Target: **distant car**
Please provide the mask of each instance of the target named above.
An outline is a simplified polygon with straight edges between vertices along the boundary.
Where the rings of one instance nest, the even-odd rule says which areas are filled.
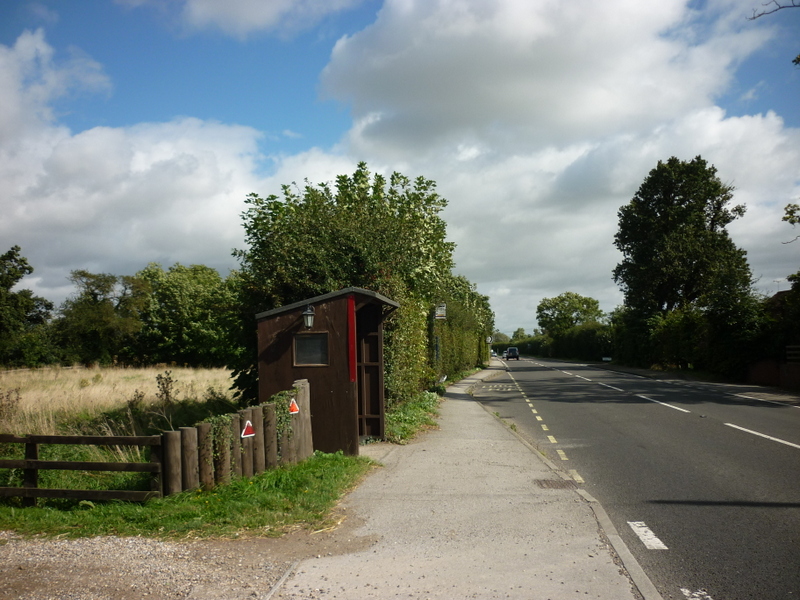
[[[514,359],[519,360],[520,358],[519,352],[517,347],[509,347],[506,352],[506,356],[509,360],[513,358]]]
[[[491,351],[491,356],[494,357],[498,356],[497,355],[496,351],[494,350]]]
[[[502,356],[502,357],[504,360],[507,356],[507,351],[503,351]]]

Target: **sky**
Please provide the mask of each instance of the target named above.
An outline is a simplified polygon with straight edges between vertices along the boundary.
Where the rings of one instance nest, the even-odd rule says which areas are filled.
[[[781,220],[787,203],[800,201],[800,69],[791,63],[800,51],[800,7],[749,20],[764,0],[298,0],[4,0],[0,5],[0,253],[17,244],[35,271],[19,285],[59,304],[73,291],[68,276],[73,269],[130,276],[152,262],[209,265],[224,275],[237,266],[231,250],[245,247],[241,217],[247,194],[280,194],[282,184],[332,181],[365,160],[373,172],[432,178],[449,204],[443,213],[455,251],[456,270],[490,298],[499,331],[534,330],[539,301],[570,291],[597,299],[605,312],[623,303],[611,273],[622,257],[613,245],[620,210],[661,159],[704,157],[735,190],[734,202],[747,205],[746,215],[728,226],[734,242],[747,253],[759,293],[770,294],[789,287],[784,278],[800,268],[800,241],[788,244],[799,232]]]

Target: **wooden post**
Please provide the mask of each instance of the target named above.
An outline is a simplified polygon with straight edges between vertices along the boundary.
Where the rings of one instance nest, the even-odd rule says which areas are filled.
[[[252,423],[255,430],[255,436],[253,439],[253,470],[255,475],[265,472],[265,449],[264,426],[263,409],[260,405],[251,408],[252,414]]]
[[[23,476],[23,487],[27,489],[36,489],[38,486],[38,469],[34,468],[24,469]],[[37,443],[29,441],[25,443],[25,460],[38,460],[39,456],[38,447]],[[33,496],[23,498],[23,506],[32,507],[36,505],[36,498]]]
[[[297,389],[296,401],[299,409],[299,412],[291,417],[292,428],[294,439],[295,455],[296,461],[301,461],[311,456],[314,452],[311,422],[310,397],[310,385],[307,379],[294,381],[293,387]]]
[[[222,485],[230,483],[231,479],[231,446],[230,427],[227,430],[219,431],[213,441],[215,450],[214,459],[214,477],[216,485]]]
[[[213,443],[211,436],[211,423],[200,423],[197,425],[198,447],[199,477],[199,483],[203,489],[208,490],[214,487]]]
[[[251,437],[241,438],[242,448],[242,477],[252,477],[254,462],[253,458],[254,454],[254,436]],[[248,420],[252,425],[252,409],[239,410],[240,418],[240,426],[243,430]]]
[[[280,465],[286,465],[295,464],[297,461],[297,448],[294,430],[292,429],[293,421],[293,416],[290,420],[290,425],[287,431],[284,431],[281,438],[280,449],[281,458],[280,459]],[[276,410],[286,410],[287,406],[276,407]]]
[[[162,449],[164,461],[164,471],[162,475],[164,479],[164,495],[170,495],[182,492],[181,435],[181,431],[167,431],[162,434]]]
[[[265,456],[266,468],[273,469],[278,466],[278,452],[277,429],[277,425],[275,407],[274,402],[263,406],[264,422]]]
[[[231,462],[232,474],[241,477],[242,473],[241,437],[240,418],[238,414],[231,414],[231,433],[232,437],[231,442]]]
[[[181,447],[182,479],[184,491],[199,488],[199,483],[198,441],[197,429],[193,427],[180,427],[181,439]]]

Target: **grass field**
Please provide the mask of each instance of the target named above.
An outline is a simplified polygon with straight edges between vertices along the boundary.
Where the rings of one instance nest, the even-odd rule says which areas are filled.
[[[212,390],[217,397],[230,396],[231,374],[227,369],[198,369],[162,366],[145,368],[67,368],[53,367],[31,370],[0,371],[0,433],[50,435],[65,432],[65,424],[75,422],[78,418],[89,421],[101,414],[114,412],[133,402],[146,407],[163,401],[165,392],[170,395],[169,401],[196,399],[200,400]],[[159,375],[165,384],[159,385]]]
[[[21,534],[54,536],[139,535],[158,537],[197,537],[253,535],[279,535],[288,528],[300,524],[312,527],[322,526],[341,495],[354,486],[374,464],[364,457],[317,453],[302,463],[273,470],[251,478],[242,478],[208,491],[191,491],[143,503],[101,502],[38,499],[36,507],[23,507],[19,498],[0,499],[0,530],[13,530]],[[119,368],[23,370],[0,372],[0,433],[37,434],[142,435],[193,424],[213,414],[225,414],[238,409],[229,391],[230,372],[219,369],[160,368],[132,369]],[[79,489],[150,489],[147,474],[133,473],[44,470],[40,472],[39,487]],[[387,439],[402,444],[422,429],[433,427],[440,398],[436,393],[425,392],[387,413]],[[47,460],[140,462],[148,459],[137,449],[131,449],[132,455],[110,455],[115,449],[93,446],[40,445],[40,459]],[[0,486],[20,487],[22,469],[0,469]],[[0,444],[0,457],[22,458],[22,444]]]

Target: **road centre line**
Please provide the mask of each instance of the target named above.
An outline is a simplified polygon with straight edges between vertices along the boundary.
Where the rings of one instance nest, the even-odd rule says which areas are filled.
[[[591,382],[592,380],[585,377],[578,375],[574,375],[577,377],[588,382]]]
[[[547,425],[546,424],[542,424],[541,427],[543,431],[549,431],[549,429]]]
[[[637,395],[637,397],[665,406],[685,413],[691,413],[691,411],[663,402],[653,399],[643,395]]]
[[[655,550],[667,550],[668,548],[652,531],[643,521],[629,521],[628,524],[634,532],[648,549]]]
[[[771,436],[758,432],[741,427],[731,423],[724,423],[724,425],[734,428],[741,431],[773,441],[795,448],[800,449],[800,445],[792,443],[782,439]]]
[[[558,443],[556,439],[551,435],[549,436],[547,436],[550,443],[556,444]]]
[[[559,456],[562,461],[567,461],[569,460],[566,455],[566,454],[563,450],[559,449],[557,452]]]

